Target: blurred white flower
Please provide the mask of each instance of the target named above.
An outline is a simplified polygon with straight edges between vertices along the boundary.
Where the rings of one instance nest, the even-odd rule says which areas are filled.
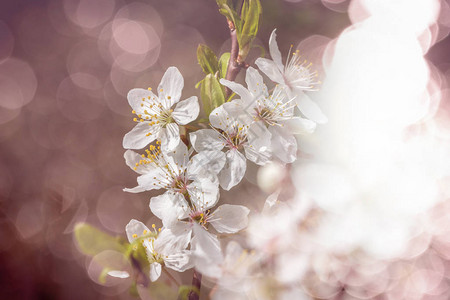
[[[199,113],[199,105],[196,95],[180,102],[181,93],[184,85],[184,81],[182,75],[176,67],[169,67],[165,73],[158,87],[158,97],[149,88],[148,90],[139,88],[133,89],[129,92],[127,97],[130,105],[133,109],[133,113],[138,117],[133,119],[139,123],[128,133],[124,136],[123,143],[123,147],[127,149],[141,149],[156,139],[162,140],[162,147],[172,151],[179,144],[180,138],[178,124],[183,125],[187,124],[196,119]]]
[[[258,169],[257,178],[257,183],[263,192],[268,193],[272,193],[279,189],[282,181],[288,173],[285,168],[281,163],[277,162],[272,162],[263,166]]]
[[[237,242],[232,241],[228,243],[222,260],[213,262],[205,267],[212,269],[208,274],[212,274],[214,278],[218,279],[212,293],[212,299],[216,300],[235,299],[249,299],[249,295],[257,280],[258,279],[256,274],[259,268],[259,257],[254,253],[242,248]]]
[[[269,50],[272,60],[264,58],[259,58],[254,62],[259,68],[264,73],[273,81],[287,87],[289,96],[294,97],[301,112],[309,119],[317,123],[323,123],[327,122],[327,118],[322,112],[318,105],[311,100],[303,91],[310,91],[315,89],[316,79],[317,73],[310,70],[311,64],[307,64],[305,60],[301,60],[298,51],[293,53],[290,58],[288,54],[286,65],[283,65],[282,61],[282,57],[276,41],[276,29],[274,29],[269,40]]]

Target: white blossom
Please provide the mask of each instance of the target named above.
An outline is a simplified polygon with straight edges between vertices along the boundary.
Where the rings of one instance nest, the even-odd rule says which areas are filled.
[[[285,65],[283,65],[281,53],[279,50],[276,40],[276,28],[272,33],[269,40],[269,50],[272,60],[264,58],[259,58],[254,62],[259,68],[264,73],[273,81],[287,87],[290,96],[295,96],[295,99],[300,110],[307,118],[317,123],[323,123],[327,122],[327,118],[322,112],[318,105],[311,100],[304,92],[314,90],[317,83],[318,83],[316,79],[317,73],[310,70],[311,64],[300,58],[299,52],[293,52],[291,57],[289,54]]]
[[[216,203],[219,196],[218,183],[215,175],[223,166],[226,159],[222,156],[214,156],[215,153],[206,153],[209,155],[196,155],[189,160],[189,152],[185,144],[180,142],[174,150],[170,151],[161,150],[157,140],[156,146],[151,144],[145,155],[140,155],[131,150],[126,151],[125,155],[125,159],[128,166],[137,172],[142,175],[137,178],[138,186],[134,188],[124,190],[132,193],[156,189],[166,189],[167,191],[164,197],[176,197],[177,194],[182,196],[203,197],[207,202]]]
[[[197,198],[191,198],[190,205],[182,196],[175,199],[169,199],[161,197],[153,197],[150,202],[150,208],[154,215],[161,219],[165,227],[169,229],[182,240],[189,239],[194,235],[191,242],[191,248],[195,257],[194,262],[196,267],[203,273],[205,272],[204,267],[222,259],[222,254],[219,241],[216,235],[210,232],[210,224],[217,232],[229,234],[235,233],[245,228],[248,223],[248,218],[249,210],[246,206],[223,204],[213,211],[210,210],[216,203],[206,202]]]
[[[263,165],[268,162],[271,156],[270,143],[270,132],[264,128],[256,126],[249,131],[250,125],[247,118],[243,117],[240,104],[236,101],[232,101],[223,104],[212,111],[209,117],[212,129],[203,129],[190,133],[190,139],[194,149],[200,153],[207,151],[216,156],[225,155],[226,159],[225,165],[218,175],[219,183],[223,189],[228,190],[239,183],[242,179],[246,170],[246,158],[260,165]],[[227,148],[225,154],[221,154],[223,148]],[[239,151],[243,149],[245,156]]]
[[[271,136],[271,149],[274,155],[278,157],[282,162],[291,163],[296,159],[297,153],[297,143],[293,134],[302,134],[312,133],[316,127],[315,123],[307,119],[294,115],[295,97],[289,97],[285,87],[277,85],[271,94],[268,93],[262,77],[256,69],[249,67],[246,72],[246,77],[247,89],[241,85],[237,83],[222,79],[220,82],[238,94],[241,98],[235,102],[241,105],[241,113],[247,114],[251,123],[249,130],[253,132],[266,131],[263,135]]]
[[[199,113],[199,105],[196,95],[180,102],[181,93],[184,85],[184,81],[182,75],[176,67],[169,67],[165,73],[158,87],[158,97],[149,89],[136,88],[131,90],[128,94],[127,98],[130,105],[133,109],[133,112],[137,117],[133,119],[138,123],[131,131],[124,136],[123,143],[123,147],[127,149],[141,149],[156,139],[162,140],[162,147],[172,151],[178,144],[180,140],[179,129],[178,125],[185,125],[196,119]]]
[[[179,272],[182,272],[192,267],[192,264],[190,258],[191,253],[187,250],[185,250],[188,245],[189,241],[188,239],[182,240],[183,237],[174,235],[169,229],[163,229],[162,231],[158,232],[153,224],[153,227],[152,235],[150,235],[151,231],[141,222],[133,219],[126,225],[126,231],[129,242],[133,243],[136,239],[140,239],[145,249],[150,265],[150,269],[149,276],[151,281],[155,281],[160,277],[162,268],[164,266]]]

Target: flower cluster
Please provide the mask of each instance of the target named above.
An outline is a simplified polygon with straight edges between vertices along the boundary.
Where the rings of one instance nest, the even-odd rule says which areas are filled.
[[[131,244],[139,239],[144,247],[150,267],[149,277],[152,282],[160,278],[162,267],[181,272],[192,267],[208,277],[227,281],[231,280],[227,268],[234,268],[236,256],[241,256],[244,250],[235,241],[228,245],[224,254],[219,240],[222,234],[231,235],[239,232],[247,227],[250,210],[242,205],[220,204],[220,187],[227,191],[239,184],[244,177],[247,167],[247,160],[261,166],[274,161],[284,164],[295,162],[297,155],[297,141],[294,134],[311,134],[318,123],[327,121],[318,107],[303,93],[312,89],[316,83],[314,75],[294,52],[284,67],[281,62],[281,55],[275,40],[275,29],[270,39],[269,49],[273,60],[259,58],[255,65],[277,84],[269,90],[258,70],[248,66],[245,76],[246,87],[236,82],[222,78],[220,83],[235,93],[237,97],[214,108],[209,115],[209,126],[200,122],[185,126],[197,119],[201,108],[196,96],[180,101],[184,84],[183,77],[176,67],[168,67],[157,89],[157,96],[150,89],[132,89],[127,96],[138,124],[123,138],[123,145],[127,150],[124,156],[127,165],[138,174],[136,187],[123,189],[135,193],[162,189],[162,194],[151,198],[149,206],[152,213],[161,220],[163,227],[149,235],[150,230],[141,222],[132,219],[125,229]],[[247,256],[252,262],[256,261],[254,256]],[[142,154],[133,150],[144,149]]]

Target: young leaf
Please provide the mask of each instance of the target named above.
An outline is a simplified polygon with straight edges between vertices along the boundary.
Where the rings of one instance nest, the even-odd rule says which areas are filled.
[[[227,72],[229,60],[230,58],[230,52],[225,52],[227,53],[222,54],[220,58],[218,63],[219,73],[219,77],[221,78],[225,78]]]
[[[215,74],[218,70],[218,61],[216,56],[212,50],[206,45],[202,44],[200,44],[197,49],[197,58],[200,65],[202,69],[205,74]]]
[[[212,74],[208,74],[203,81],[201,88],[201,98],[203,105],[203,109],[205,113],[206,117],[208,117],[212,110],[219,106],[225,102],[225,100],[222,88],[216,77]]]
[[[239,52],[240,56],[244,61],[250,50],[252,42],[258,33],[260,17],[262,13],[262,8],[259,0],[245,0],[243,6],[241,15],[242,25],[240,35],[238,40],[240,49]]]
[[[75,237],[79,247],[81,251],[85,254],[90,256],[94,256],[105,250],[114,250],[124,254],[127,250],[127,244],[122,238],[118,237],[114,237],[104,232],[99,230],[92,226],[85,223],[80,223],[75,226]]]
[[[232,22],[236,29],[238,34],[241,30],[241,19],[232,4],[229,0],[216,0],[217,3],[219,7],[219,12],[223,15],[230,21]]]

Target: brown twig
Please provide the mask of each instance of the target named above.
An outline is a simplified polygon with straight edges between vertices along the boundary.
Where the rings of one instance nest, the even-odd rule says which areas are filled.
[[[230,58],[225,79],[230,81],[234,81],[241,69],[247,67],[246,63],[240,60],[243,60],[239,56],[239,45],[235,26],[231,20],[227,19],[229,30],[230,30],[231,44]],[[231,94],[231,90],[226,86],[226,99],[228,99]]]
[[[188,298],[190,300],[198,300],[200,295],[199,293],[200,293],[201,284],[202,274],[198,272],[194,269],[194,271],[192,281],[192,286],[196,288],[196,290],[192,289],[189,293]]]

